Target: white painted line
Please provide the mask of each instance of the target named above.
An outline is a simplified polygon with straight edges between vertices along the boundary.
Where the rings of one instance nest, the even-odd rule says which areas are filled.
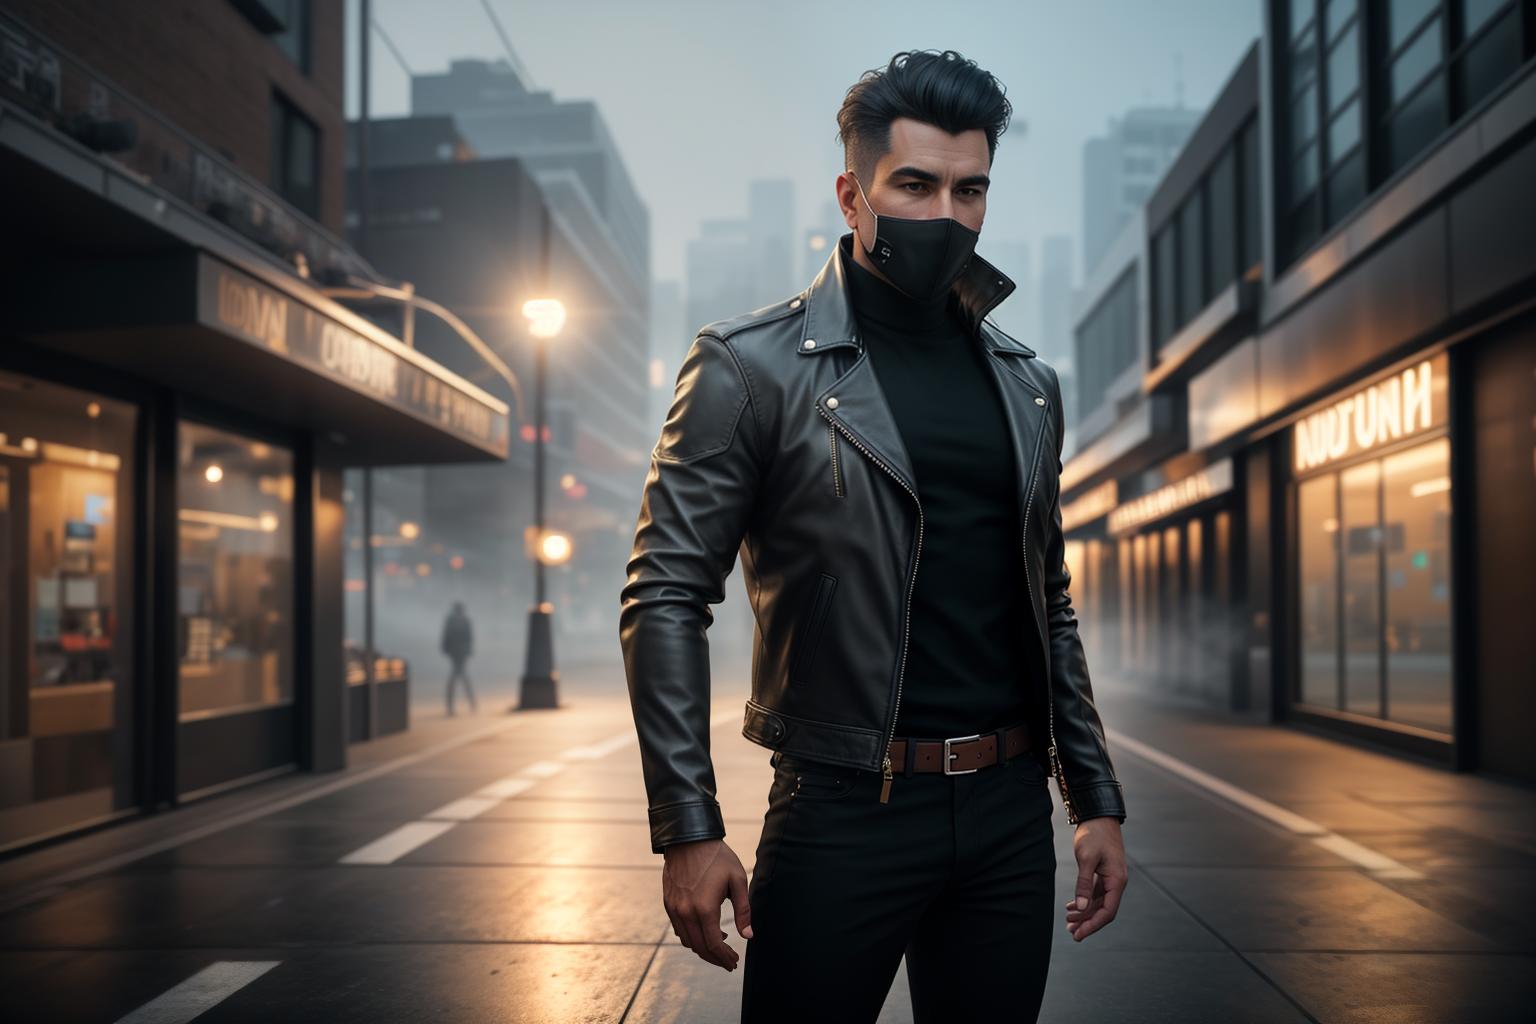
[[[1422,880],[1422,873],[1343,836],[1321,824],[1299,815],[1116,730],[1106,728],[1106,735],[1116,744],[1215,795],[1236,805],[1287,832],[1309,838],[1319,846],[1381,878],[1400,880]]]
[[[457,799],[426,815],[425,818],[431,820],[450,820],[461,821],[473,818],[496,806],[501,800],[489,798],[473,796]]]
[[[154,999],[119,1019],[115,1024],[184,1024],[191,1021],[278,965],[282,961],[218,961],[210,965]]]
[[[91,878],[153,855],[331,794],[377,778],[504,731],[529,719],[511,717],[485,728],[453,737],[415,752],[304,790],[119,854],[94,860],[84,866],[47,878],[38,887],[60,887]],[[19,891],[12,899],[0,902],[0,911],[29,902],[35,897],[34,890]]]
[[[488,785],[477,791],[476,795],[500,800],[512,797],[524,792],[535,785],[537,780],[522,776],[511,776]]]
[[[567,766],[561,762],[544,760],[531,763],[520,770],[523,775],[539,778],[546,778],[554,776],[564,770]]]
[[[571,760],[596,760],[637,742],[637,735],[632,732],[618,734],[610,738],[591,745],[571,748],[561,753],[562,757]]]
[[[392,863],[399,858],[441,835],[454,827],[455,821],[417,821],[405,824],[376,840],[341,858],[340,863],[379,865]]]

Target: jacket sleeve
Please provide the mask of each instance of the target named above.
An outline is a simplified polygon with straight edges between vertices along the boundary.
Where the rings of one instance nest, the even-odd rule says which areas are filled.
[[[653,853],[662,853],[667,844],[725,836],[710,753],[710,665],[706,631],[714,620],[710,605],[720,603],[759,490],[759,434],[746,376],[727,342],[712,334],[700,334],[687,352],[677,378],[672,404],[655,445],[643,489],[636,532],[620,598],[619,632],[631,706],[640,746]]]
[[[1045,595],[1051,654],[1051,679],[1058,764],[1065,779],[1069,802],[1068,815],[1072,824],[1094,817],[1114,816],[1123,824],[1126,814],[1122,791],[1110,758],[1101,720],[1095,705],[1086,658],[1068,588],[1072,579],[1066,563],[1059,488],[1054,489],[1047,525],[1047,542],[1044,554]],[[1059,378],[1052,371],[1052,381],[1057,473],[1062,471],[1061,457],[1065,426]]]

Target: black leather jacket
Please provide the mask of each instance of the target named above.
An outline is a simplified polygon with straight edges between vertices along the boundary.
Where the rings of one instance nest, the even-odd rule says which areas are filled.
[[[852,235],[845,235],[811,286],[789,300],[702,328],[683,361],[669,412],[652,455],[621,599],[620,638],[647,791],[653,853],[674,842],[725,836],[709,752],[710,674],[706,632],[738,552],[756,621],[750,698],[745,705],[743,736],[767,748],[888,774],[893,770],[886,756],[900,702],[909,633],[908,604],[921,557],[922,515],[914,473],[858,332],[844,282]],[[1034,612],[1041,662],[1031,682],[1033,750],[1045,750],[1071,823],[1097,816],[1125,817],[1122,793],[1107,750],[1069,595],[1059,503],[1063,417],[1058,377],[1033,351],[982,319],[1015,288],[1011,280],[975,256],[954,289],[1003,398],[1019,471],[1020,559]]]

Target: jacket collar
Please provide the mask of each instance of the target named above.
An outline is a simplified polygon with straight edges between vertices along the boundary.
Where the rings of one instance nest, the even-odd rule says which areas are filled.
[[[797,351],[806,355],[818,353],[834,347],[859,345],[856,317],[848,296],[846,261],[852,259],[853,234],[849,232],[841,237],[813,282],[801,295],[807,307]],[[988,351],[1031,357],[1035,355],[1034,350],[999,330],[984,318],[1016,289],[1016,283],[979,255],[973,255],[966,269],[952,288],[962,313],[973,332],[977,332]],[[814,339],[814,345],[807,347],[805,341]]]

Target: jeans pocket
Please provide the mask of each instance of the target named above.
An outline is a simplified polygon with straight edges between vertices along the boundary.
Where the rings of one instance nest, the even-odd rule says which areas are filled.
[[[1045,766],[1033,754],[1025,753],[1009,762],[1009,766],[1027,785],[1036,786],[1044,785],[1049,780],[1049,773]]]
[[[778,769],[789,774],[791,786],[790,793],[793,800],[810,800],[821,801],[842,799],[854,790],[859,780],[860,770],[850,767],[783,758]]]

